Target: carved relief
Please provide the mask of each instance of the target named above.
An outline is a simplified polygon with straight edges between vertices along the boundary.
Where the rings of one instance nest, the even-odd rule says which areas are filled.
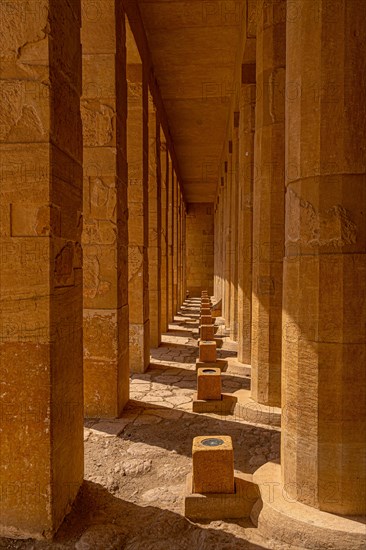
[[[267,276],[259,276],[258,279],[258,291],[257,289],[258,295],[274,295],[275,293],[275,281],[273,277]]]
[[[38,0],[34,6],[29,6],[24,2],[3,2],[1,7],[2,13],[2,33],[0,33],[0,57],[2,61],[18,62],[28,73],[35,69],[35,60],[40,60],[40,64],[45,64],[46,54],[48,51],[46,38],[50,31],[48,21],[48,8],[46,0]],[[28,50],[30,50],[32,63],[26,64],[30,56]],[[27,59],[22,60],[25,51]],[[32,13],[34,17],[28,17]],[[25,66],[21,65],[25,62]]]
[[[357,237],[357,229],[356,225],[352,220],[348,211],[342,206],[338,204],[324,211],[317,212],[312,204],[298,196],[291,188],[287,193],[288,208],[289,216],[287,232],[287,237],[288,241],[295,243],[313,246],[326,246],[341,247],[350,244],[356,243]]]
[[[105,183],[102,178],[98,177],[90,178],[89,189],[90,212],[91,216],[106,219],[112,219],[115,217],[116,203],[116,192],[115,188],[108,187]]]
[[[115,244],[117,238],[116,234],[117,228],[115,224],[107,220],[89,220],[84,223],[83,240],[83,244],[94,244],[109,245],[111,246]]]
[[[73,271],[74,263],[74,244],[70,241],[66,243],[66,244],[56,256],[55,259],[54,268],[55,282],[56,286],[72,286],[74,283],[74,275]]]
[[[127,82],[128,88],[128,94],[129,98],[141,98],[142,96],[142,83],[140,82],[133,82],[129,81]]]
[[[128,252],[128,259],[129,271],[128,278],[129,282],[137,275],[141,268],[143,263],[143,255],[142,248],[137,246],[130,246]]]
[[[0,112],[0,141],[12,140],[16,139],[19,135],[26,135],[26,141],[36,140],[38,138],[45,135],[45,129],[40,117],[34,106],[30,103],[32,94],[29,94],[25,88],[26,84],[19,81],[2,81],[0,84],[0,93],[2,100],[2,108]],[[37,93],[33,91],[33,96]]]
[[[83,261],[81,244],[77,242],[68,241],[61,249],[59,253],[55,256],[54,267],[55,287],[70,286],[74,286],[75,282],[75,269],[81,269]]]
[[[42,236],[59,236],[61,232],[61,213],[60,208],[56,205],[38,205],[30,203],[16,203],[10,205],[11,235],[19,237]]]
[[[94,298],[97,296],[102,296],[108,293],[111,287],[111,283],[107,281],[102,279],[100,271],[100,265],[98,256],[96,254],[90,255],[85,254],[84,261],[84,280],[83,293],[85,298]]]
[[[83,127],[84,146],[102,146],[110,144],[113,138],[113,120],[115,116],[114,110],[109,106],[102,104],[97,104],[90,102],[84,100],[81,104],[81,112]]]

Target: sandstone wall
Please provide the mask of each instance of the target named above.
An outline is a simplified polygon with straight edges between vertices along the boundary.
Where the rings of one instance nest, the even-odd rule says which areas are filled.
[[[213,294],[214,251],[214,211],[212,203],[192,203],[187,205],[186,232],[186,284],[191,296],[200,295],[202,289],[207,289],[209,294]]]

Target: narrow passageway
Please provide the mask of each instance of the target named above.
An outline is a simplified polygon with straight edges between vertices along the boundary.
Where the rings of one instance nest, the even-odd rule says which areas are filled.
[[[246,423],[236,415],[206,414],[192,414],[192,399],[197,386],[195,364],[198,348],[194,325],[199,316],[199,301],[193,298],[186,301],[163,337],[161,347],[151,350],[151,364],[146,373],[131,375],[131,398],[121,418],[114,420],[90,419],[85,422],[85,482],[72,513],[66,519],[57,536],[52,548],[103,549],[115,548],[161,550],[200,549],[245,549],[278,548],[262,540],[249,520],[231,522],[217,521],[206,524],[193,523],[183,517],[183,498],[186,476],[191,470],[192,438],[198,435],[230,435],[233,439],[235,454],[235,469],[249,473],[267,461],[279,459],[279,430]],[[225,336],[225,328],[222,323],[217,333],[224,341],[218,355],[228,360],[228,369],[223,375],[223,392],[233,392],[249,385],[250,371],[237,361],[236,344]],[[14,548],[48,548],[47,543],[34,543],[14,542]]]

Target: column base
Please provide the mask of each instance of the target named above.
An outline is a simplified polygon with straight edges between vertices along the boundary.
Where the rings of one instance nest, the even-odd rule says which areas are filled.
[[[269,462],[258,469],[253,475],[253,481],[259,487],[261,496],[252,509],[251,518],[263,537],[305,548],[341,550],[349,549],[356,550],[361,550],[365,548],[365,539],[366,535],[365,516],[359,517],[348,517],[324,512],[298,502],[294,501],[287,496],[281,482],[281,468],[280,464]]]
[[[208,493],[204,494],[196,493],[192,493],[192,474],[187,474],[184,499],[184,516],[192,520],[216,520],[242,518],[249,517],[253,504],[258,499],[258,489],[253,482],[251,475],[235,472],[234,482],[235,484],[235,493],[231,494],[219,493]]]
[[[237,398],[231,394],[222,394],[220,400],[201,400],[197,399],[197,393],[193,394],[192,411],[196,413],[207,413],[228,414],[233,412],[235,405],[237,401]]]
[[[234,414],[242,420],[251,423],[262,424],[272,426],[281,426],[281,408],[260,404],[252,399],[250,390],[242,389],[237,391],[233,394],[237,399],[237,403],[235,407]]]

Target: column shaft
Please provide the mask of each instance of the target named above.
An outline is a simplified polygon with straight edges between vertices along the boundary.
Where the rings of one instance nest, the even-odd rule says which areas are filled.
[[[239,160],[238,143],[238,128],[234,126],[232,137],[232,164],[231,168],[232,172],[232,185],[231,194],[232,212],[231,247],[231,279],[230,302],[230,316],[231,320],[230,329],[230,338],[233,340],[237,340],[238,336],[238,218],[239,214],[238,210],[239,206],[239,181],[238,164]]]
[[[121,22],[117,20],[113,0],[108,0],[100,10],[101,18],[98,22],[85,16],[82,23],[83,61],[83,90],[82,107],[84,142],[84,214],[83,218],[84,286],[84,399],[86,416],[116,417],[120,414],[129,397],[129,384],[128,281],[127,260],[128,256],[127,195],[126,130],[127,103],[126,98],[126,63],[124,19],[120,13]]]
[[[129,296],[129,334],[130,356],[130,371],[135,372],[144,372],[149,365],[150,347],[148,270],[148,142],[148,95],[146,75],[142,73],[142,64],[127,65],[128,95],[127,138],[128,178],[128,206],[129,214],[128,221],[129,243],[129,284],[128,288]]]
[[[167,173],[168,165],[166,143],[164,135],[161,129],[160,134],[160,156],[161,178],[161,223],[162,227],[161,238],[161,332],[167,332],[168,328],[168,261],[169,255],[167,229],[168,229],[168,195],[167,188],[168,178]]]
[[[178,192],[179,191],[178,184],[177,176],[174,170],[173,175],[173,186],[174,190],[173,195],[174,199],[173,216],[173,228],[174,226],[173,235],[173,316],[177,313],[178,299],[178,215],[179,209],[178,205],[179,201]]]
[[[239,202],[240,206],[239,226],[238,291],[238,325],[238,360],[246,364],[251,364],[251,329],[252,307],[252,252],[253,248],[252,235],[253,211],[253,187],[254,153],[255,109],[255,102],[256,88],[254,83],[241,85],[240,102],[239,139],[239,160],[240,196]]]
[[[155,348],[158,347],[161,341],[161,266],[162,262],[161,247],[161,184],[160,161],[160,128],[155,107],[153,103],[152,96],[149,99],[149,248],[148,252],[149,262],[149,289],[150,333],[150,346]]]
[[[167,186],[168,198],[168,322],[172,322],[174,313],[173,312],[173,232],[174,228],[173,219],[173,175],[172,164],[170,154],[168,154]]]
[[[364,23],[365,5],[362,0],[339,0],[335,10],[333,3],[323,1],[316,6],[306,0],[299,0],[295,5],[301,16],[288,18],[287,45],[288,72],[286,86],[292,97],[288,104],[286,147],[288,163],[286,184],[286,252],[284,276],[283,373],[282,477],[286,491],[291,498],[321,510],[345,515],[366,514],[366,337],[366,178],[365,174],[366,96],[365,84],[366,64],[366,28]]]
[[[281,330],[282,308],[282,282],[284,246],[284,168],[285,162],[284,145],[285,87],[286,37],[286,0],[261,0],[258,4],[256,77],[257,83],[257,94],[255,140],[255,161],[256,173],[254,178],[253,217],[252,326],[251,360],[252,368],[252,380],[251,384],[252,398],[259,403],[272,406],[281,406]]]
[[[232,207],[231,198],[231,156],[229,153],[228,158],[229,160],[225,162],[225,186],[224,191],[225,195],[224,218],[224,270],[223,293],[223,316],[225,320],[226,327],[230,328],[230,315],[231,267],[231,205]]]
[[[83,480],[83,417],[82,264],[81,234],[82,226],[82,131],[80,112],[81,78],[81,53],[80,38],[81,16],[80,2],[64,3],[43,0],[37,9],[27,11],[26,5],[8,11],[1,5],[0,32],[7,51],[1,62],[1,91],[2,111],[0,129],[1,181],[0,208],[0,388],[1,404],[0,427],[0,488],[0,536],[41,539],[52,537],[68,512]],[[67,33],[68,47],[60,47]]]

